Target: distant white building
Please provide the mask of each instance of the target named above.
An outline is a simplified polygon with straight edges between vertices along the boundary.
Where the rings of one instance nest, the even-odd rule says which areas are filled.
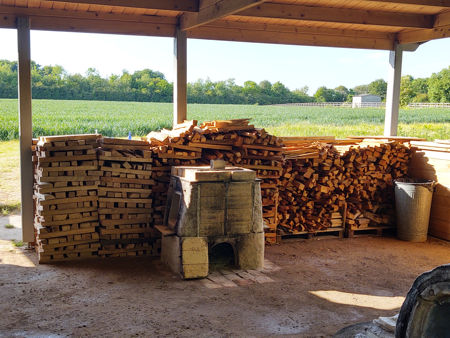
[[[381,104],[381,97],[376,95],[368,94],[363,94],[359,95],[353,96],[352,104],[352,108],[367,107],[379,107]]]

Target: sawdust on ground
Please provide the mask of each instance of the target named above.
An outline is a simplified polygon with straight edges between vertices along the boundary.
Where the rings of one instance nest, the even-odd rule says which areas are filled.
[[[303,337],[329,336],[347,325],[371,320],[380,316],[394,315],[415,278],[421,273],[439,265],[450,262],[450,243],[432,239],[425,243],[412,243],[399,241],[393,238],[355,238],[324,240],[294,241],[266,248],[266,259],[279,268],[264,274],[274,281],[263,283],[251,283],[236,287],[209,288],[199,280],[183,281],[163,266],[157,258],[138,258],[104,259],[55,265],[37,265],[34,253],[12,246],[10,241],[0,240],[0,336],[112,336],[117,337],[140,336],[253,336],[262,337],[282,334]]]

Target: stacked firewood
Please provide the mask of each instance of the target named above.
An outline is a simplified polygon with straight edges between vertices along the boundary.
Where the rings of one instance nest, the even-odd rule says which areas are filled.
[[[395,141],[373,141],[321,139],[314,138],[310,141],[305,138],[284,138],[284,155],[286,160],[280,182],[279,207],[279,228],[283,233],[314,232],[329,228],[345,226],[351,229],[357,229],[383,225],[393,225],[394,197],[393,180],[406,176],[411,152],[409,146]]]
[[[222,159],[231,165],[239,166],[255,170],[258,177],[262,179],[263,214],[266,224],[272,231],[273,235],[276,235],[278,192],[278,182],[282,169],[282,151],[280,139],[267,133],[262,129],[256,129],[250,124],[248,119],[231,120],[206,122],[197,127],[197,121],[187,121],[182,124],[176,125],[173,130],[163,130],[159,132],[153,132],[147,135],[147,140],[150,144],[155,154],[153,173],[153,179],[157,182],[154,188],[155,208],[155,224],[162,224],[167,191],[170,174],[170,167],[178,165],[197,165],[208,164],[211,159]]]
[[[346,178],[342,183],[345,187],[345,196],[347,204],[346,221],[347,226],[351,229],[359,229],[372,226],[389,225],[394,224],[395,207],[393,180],[407,176],[408,164],[412,154],[410,147],[401,143],[394,141],[378,142],[380,141],[367,141],[361,143],[356,147],[352,146],[349,148],[345,147],[341,149],[343,164],[345,168]]]
[[[100,245],[99,238],[96,228],[98,221],[97,205],[98,201],[97,190],[101,174],[98,168],[96,151],[98,135],[80,135],[41,137],[35,147],[34,197],[35,201],[35,218],[36,248],[39,254],[39,262],[47,262],[91,257],[97,254]]]
[[[288,158],[285,163],[280,181],[279,206],[279,228],[282,233],[312,232],[332,227],[342,227],[342,217],[345,207],[344,185],[340,184],[345,177],[343,162],[340,158],[339,154],[332,145],[316,142],[309,142],[309,144],[298,146],[289,145],[286,154]]]
[[[143,141],[111,138],[101,138],[98,152],[100,169],[102,173],[98,190],[99,198],[100,242],[102,247],[98,254],[105,256],[119,256],[156,255],[159,249],[154,236],[152,211],[152,188],[156,182],[152,179],[152,153],[147,142]]]
[[[202,153],[201,149],[188,146],[188,138],[193,133],[193,129],[196,128],[197,121],[193,121],[186,121],[185,123],[176,125],[173,130],[164,129],[158,132],[152,132],[147,135],[147,140],[153,152],[153,159],[152,178],[155,182],[152,188],[153,194],[153,208],[154,212],[153,217],[155,226],[164,224],[164,215],[172,165],[173,166],[192,165],[198,164],[201,160]]]

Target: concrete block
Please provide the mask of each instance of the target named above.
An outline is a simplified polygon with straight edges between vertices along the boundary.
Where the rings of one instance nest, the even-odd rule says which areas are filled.
[[[181,271],[182,277],[186,279],[198,278],[202,278],[208,275],[209,268],[208,249],[208,245],[207,238],[199,237],[195,237],[191,238],[183,238],[181,241],[181,264],[182,262]]]
[[[200,264],[204,264],[209,265],[208,256],[208,247],[207,238],[197,237],[193,238],[183,238],[181,242],[182,246],[181,253],[182,265]]]
[[[238,264],[241,269],[252,269],[256,270],[258,269],[262,269],[264,264],[264,232],[254,233],[240,236],[237,243],[238,260]]]
[[[182,272],[182,278],[187,279],[204,278],[208,276],[209,268],[208,264],[187,264],[182,266],[183,271]]]
[[[162,262],[168,266],[172,271],[176,273],[180,273],[181,265],[181,261],[180,238],[177,236],[163,236],[161,242],[161,258]]]

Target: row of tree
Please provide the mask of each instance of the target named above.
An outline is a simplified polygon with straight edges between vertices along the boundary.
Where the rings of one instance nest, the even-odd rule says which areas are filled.
[[[409,75],[401,77],[400,96],[400,103],[404,106],[410,103],[415,102],[419,103],[424,102],[431,102],[435,103],[444,102],[450,102],[450,67],[442,69],[439,73],[434,73],[428,78],[414,78]],[[371,94],[380,96],[384,102],[386,98],[387,84],[383,79],[378,79],[366,85],[357,86],[351,89],[341,86],[333,89],[329,89],[325,87],[320,87],[313,96],[317,102],[351,102],[354,95],[365,94]]]
[[[32,61],[32,90],[33,98],[40,99],[68,99],[91,100],[132,101],[163,102],[172,102],[173,84],[167,81],[164,75],[160,72],[146,69],[132,73],[125,71],[120,75],[112,75],[108,78],[102,78],[95,69],[89,68],[84,76],[79,74],[69,74],[60,66],[42,66]],[[358,86],[351,89],[341,86],[334,89],[320,87],[313,96],[308,96],[308,87],[294,90],[290,90],[280,82],[272,83],[265,81],[258,83],[251,81],[245,82],[243,86],[238,85],[232,80],[214,82],[208,79],[189,83],[187,88],[188,102],[193,103],[234,104],[261,104],[259,105],[299,102],[338,102],[351,101],[354,95],[368,93],[378,95],[384,99],[386,95],[387,83],[383,80],[376,80],[367,85]],[[403,105],[413,102],[450,102],[450,67],[426,79],[415,79],[409,75],[402,78],[401,101]],[[17,98],[17,61],[0,60],[0,98]]]

